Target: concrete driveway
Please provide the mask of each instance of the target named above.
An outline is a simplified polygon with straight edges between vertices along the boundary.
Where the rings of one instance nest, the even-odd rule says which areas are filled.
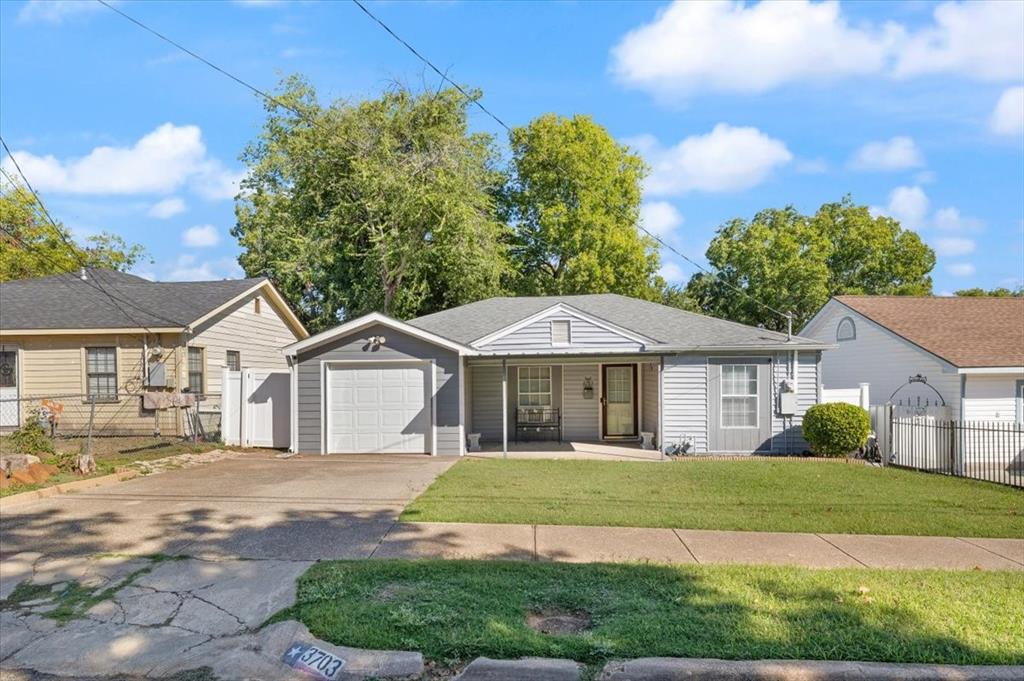
[[[391,455],[341,456],[300,456],[280,460],[269,454],[252,454],[199,467],[159,474],[115,485],[46,499],[4,510],[0,522],[0,557],[26,552],[55,556],[84,556],[102,553],[149,554],[188,554],[196,557],[304,560],[369,557],[405,505],[455,462],[456,458]]]

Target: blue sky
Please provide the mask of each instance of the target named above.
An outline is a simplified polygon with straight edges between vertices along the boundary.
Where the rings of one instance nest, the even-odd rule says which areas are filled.
[[[371,9],[457,81],[483,89],[485,105],[514,126],[547,112],[588,114],[641,152],[654,170],[645,187],[645,223],[691,257],[701,258],[718,224],[786,203],[807,211],[847,194],[914,227],[939,254],[934,274],[936,293],[972,286],[1014,285],[1024,279],[1024,2],[787,3],[503,2],[370,2]],[[81,235],[107,229],[146,246],[152,258],[136,271],[161,280],[239,276],[231,197],[243,168],[237,156],[259,130],[264,108],[254,95],[91,1],[0,2],[0,130],[53,213]],[[438,79],[349,2],[149,2],[119,2],[119,7],[260,87],[272,88],[283,73],[303,72],[326,99],[372,97],[393,80],[436,86]],[[684,282],[692,266],[665,252],[665,276]],[[473,127],[505,137],[494,121],[474,112]]]

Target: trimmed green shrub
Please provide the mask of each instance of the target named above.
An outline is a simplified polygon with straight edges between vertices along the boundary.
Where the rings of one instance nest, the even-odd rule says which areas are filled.
[[[804,414],[802,427],[804,438],[811,446],[813,453],[818,456],[829,457],[843,457],[855,451],[866,443],[870,430],[870,416],[864,409],[854,405],[843,403],[815,404]]]
[[[55,450],[52,442],[35,414],[31,414],[24,426],[12,432],[9,437],[8,442],[16,453],[36,455],[54,454]]]

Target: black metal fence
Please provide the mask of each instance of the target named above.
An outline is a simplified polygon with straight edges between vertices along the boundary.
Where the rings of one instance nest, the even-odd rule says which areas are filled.
[[[887,446],[882,449],[884,462],[888,465],[987,481],[1024,488],[1024,423],[985,421],[962,421],[939,419],[929,416],[893,417],[890,411],[889,432],[882,439],[887,441]]]

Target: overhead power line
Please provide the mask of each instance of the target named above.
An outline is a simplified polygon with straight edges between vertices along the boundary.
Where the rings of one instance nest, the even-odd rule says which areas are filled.
[[[140,20],[113,6],[105,0],[96,1],[143,30],[151,34],[268,101],[292,112],[315,127],[319,127],[319,122],[309,117],[307,113],[237,76],[146,24]],[[375,14],[360,0],[351,0],[357,7],[394,39],[414,55],[429,68],[504,129],[511,133],[511,127],[458,84],[413,46],[401,37],[389,26]],[[750,300],[758,306],[792,322],[792,314],[784,312],[762,302],[743,289],[727,281],[718,273],[706,268],[665,241],[638,222],[637,227],[663,247],[699,270],[715,278],[724,285]]]

